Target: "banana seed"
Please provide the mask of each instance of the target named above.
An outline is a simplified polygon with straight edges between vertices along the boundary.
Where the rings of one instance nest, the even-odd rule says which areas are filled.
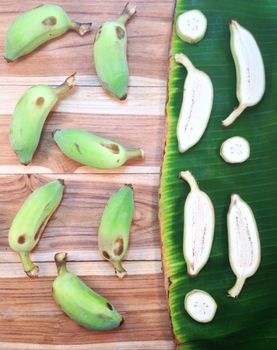
[[[115,21],[104,22],[99,28],[96,34],[94,44],[93,46],[95,66],[99,81],[104,89],[120,100],[124,100],[127,98],[128,82],[129,77],[126,47],[127,49],[127,38],[126,23],[135,13],[137,7],[127,4],[120,17]]]
[[[67,253],[57,253],[55,256],[55,260],[57,267],[58,275],[54,281],[52,291],[54,300],[69,317],[80,325],[88,329],[101,331],[110,330],[119,326],[123,323],[124,319],[117,311],[109,301],[92,290],[78,277],[67,270],[66,265]]]
[[[75,85],[75,73],[65,80],[63,84],[55,88],[45,85],[40,85],[34,86],[27,90],[17,103],[13,115],[10,128],[10,142],[14,151],[18,156],[22,164],[26,165],[30,163],[38,146],[45,121],[49,113],[60,98]]]
[[[61,202],[64,188],[64,184],[62,180],[55,180],[35,190],[25,201],[13,220],[9,232],[8,239],[10,248],[19,254],[24,270],[29,277],[37,277],[39,269],[31,260],[29,255],[38,243],[47,224],[53,214]]]
[[[98,233],[98,240],[99,250],[103,257],[113,265],[116,274],[119,278],[123,278],[127,273],[122,264],[122,260],[127,252],[128,246],[130,229],[134,211],[133,189],[131,185],[125,185],[113,194],[110,198],[104,210],[101,221]]]
[[[103,138],[82,130],[76,129],[66,129],[62,130],[56,130],[53,134],[54,141],[55,141],[63,153],[68,157],[82,164],[96,168],[105,169],[110,169],[119,167],[124,164],[127,160],[144,157],[144,153],[142,149],[128,149],[116,142]]]
[[[42,5],[26,12],[16,18],[9,28],[6,35],[5,52],[4,56],[7,61],[14,61],[20,57],[28,54],[46,42],[52,39],[60,36],[69,30],[73,30],[82,36],[91,30],[91,23],[79,23],[71,20],[65,11],[60,6],[54,5]]]

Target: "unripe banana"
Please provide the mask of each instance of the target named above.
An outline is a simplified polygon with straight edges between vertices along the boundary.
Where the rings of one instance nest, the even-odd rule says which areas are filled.
[[[10,129],[10,142],[14,151],[18,156],[21,162],[26,165],[30,163],[37,148],[45,121],[50,111],[61,97],[75,85],[75,74],[66,79],[63,84],[55,88],[45,85],[39,85],[29,88],[17,103],[14,111]]]
[[[110,169],[119,167],[124,164],[127,160],[135,158],[144,158],[144,153],[142,149],[127,149],[121,145],[113,141],[103,138],[82,130],[76,129],[65,129],[63,130],[56,130],[53,134],[53,138],[63,153],[70,158],[82,164],[97,168],[106,169]]]
[[[127,33],[125,25],[128,20],[135,14],[136,8],[137,7],[127,4],[117,21],[111,21],[103,23],[99,28],[96,34],[93,48],[94,54],[94,59],[96,71],[100,82],[103,88],[120,100],[124,100],[127,98],[128,82],[128,77],[129,75],[126,48],[127,50]]]
[[[50,5],[43,5],[30,10],[17,17],[14,22],[10,26],[6,35],[5,53],[4,56],[7,61],[14,61],[20,57],[28,54],[46,42],[63,34],[69,30],[73,30],[82,36],[91,30],[91,23],[85,23],[81,24],[70,19],[66,12],[59,6],[48,4]]]
[[[113,266],[116,274],[119,278],[123,278],[127,273],[123,267],[121,262],[127,251],[128,247],[130,228],[133,216],[134,210],[133,190],[131,185],[125,185],[111,196],[104,210],[101,221],[98,233],[98,241],[99,249],[104,258],[110,262]]]
[[[54,280],[52,289],[53,293],[53,297],[56,302],[68,316],[80,325],[86,328],[100,331],[109,330],[118,327],[123,323],[124,319],[109,302],[109,301],[92,290],[77,276],[69,272],[66,267],[66,263],[67,253],[57,253],[55,256],[55,261],[57,266],[58,274],[57,278]]]
[[[14,218],[9,231],[8,239],[11,249],[19,254],[24,270],[29,277],[37,277],[39,269],[31,260],[29,255],[39,241],[44,230],[49,220],[59,205],[63,196],[64,185],[62,180],[56,180],[54,181],[42,186],[34,191],[26,200]]]

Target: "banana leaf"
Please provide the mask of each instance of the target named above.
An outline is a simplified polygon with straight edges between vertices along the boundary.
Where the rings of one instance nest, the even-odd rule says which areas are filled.
[[[167,127],[164,156],[160,186],[160,223],[164,270],[167,283],[170,313],[173,330],[178,349],[192,350],[255,349],[271,350],[277,348],[276,335],[277,326],[276,291],[276,257],[277,235],[276,229],[277,197],[276,127],[277,107],[277,57],[276,52],[277,24],[277,0],[177,0],[172,35],[167,111]],[[181,170],[190,170],[199,183],[201,189],[207,193],[214,203],[216,215],[215,237],[210,258],[207,264],[196,278],[188,277],[183,256],[183,206],[190,187],[177,177]],[[248,279],[239,297],[235,299],[228,297],[226,292],[235,283],[235,277],[230,267],[228,256],[226,217],[230,201],[230,195],[235,192],[239,194],[252,208],[258,225],[262,248],[261,265],[255,275]],[[221,123],[237,105],[235,68],[230,49],[229,21],[235,19],[254,34],[262,53],[266,71],[266,92],[262,100],[257,106],[247,109],[231,127],[223,128]],[[174,53],[183,52],[189,57],[196,67],[206,72],[213,81],[215,96],[213,110],[207,130],[198,144],[183,154],[179,153],[177,148],[176,127],[182,100],[184,81],[187,73],[182,66],[174,62]],[[175,23],[178,15],[189,9],[200,9],[208,18],[208,28],[205,38],[195,45],[186,44],[177,37],[175,30]],[[196,323],[184,310],[184,298],[187,292],[195,288],[207,291],[214,297],[218,305],[217,312],[213,321],[205,324]],[[236,135],[244,137],[251,143],[251,158],[244,163],[239,165],[226,164],[220,157],[219,152],[222,141]]]

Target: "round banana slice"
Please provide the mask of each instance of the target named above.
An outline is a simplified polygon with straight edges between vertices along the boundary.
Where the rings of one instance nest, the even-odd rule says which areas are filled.
[[[228,139],[223,142],[221,146],[220,153],[221,156],[225,162],[230,163],[241,163],[245,161],[249,158],[250,154],[250,147],[249,143],[245,138],[237,136]]]
[[[211,321],[214,317],[217,309],[217,305],[215,301],[210,294],[201,290],[194,289],[186,295],[184,303],[185,309],[190,316],[196,321],[203,323],[207,323]]]
[[[185,12],[178,17],[176,25],[176,31],[178,36],[184,41],[192,44],[200,41],[204,36],[206,32],[207,26],[207,19],[201,11],[197,10],[191,10]]]

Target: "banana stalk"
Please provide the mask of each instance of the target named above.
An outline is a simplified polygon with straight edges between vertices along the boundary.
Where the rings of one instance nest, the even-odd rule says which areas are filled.
[[[127,4],[119,18],[115,21],[109,21],[102,24],[99,28],[96,34],[94,44],[93,46],[95,66],[98,78],[103,88],[120,100],[125,100],[127,97],[128,83],[129,75],[127,57],[127,38],[126,23],[135,13],[137,7]]]
[[[80,325],[88,329],[102,331],[113,329],[121,325],[124,321],[123,317],[121,316],[109,301],[92,290],[78,277],[67,270],[66,265],[67,253],[57,253],[55,256],[55,260],[57,267],[58,275],[54,281],[52,291],[54,300],[69,317]]]
[[[98,233],[98,240],[99,250],[103,257],[111,263],[115,270],[116,275],[120,278],[123,278],[127,273],[122,264],[122,260],[127,252],[128,246],[130,229],[134,211],[133,189],[131,185],[125,185],[111,196],[104,210],[101,221]]]
[[[18,156],[22,164],[26,165],[30,163],[38,146],[45,121],[49,113],[57,102],[66,93],[75,85],[75,73],[65,80],[63,84],[55,88],[45,85],[40,85],[34,86],[27,90],[17,103],[14,111],[10,129],[10,142],[14,151]]]
[[[55,180],[35,190],[26,200],[14,218],[9,231],[8,239],[10,248],[19,254],[24,270],[29,277],[37,277],[39,269],[30,259],[30,253],[38,243],[47,224],[53,214],[61,202],[64,188],[64,184],[62,180]]]
[[[4,56],[7,61],[14,61],[20,57],[28,54],[43,44],[52,39],[60,36],[69,30],[73,30],[82,36],[91,30],[91,23],[79,23],[71,20],[65,11],[60,6],[54,5],[42,5],[26,12],[16,18],[9,28],[6,35],[5,52]]]
[[[119,167],[124,164],[127,160],[144,157],[144,153],[142,149],[128,149],[116,142],[103,138],[82,130],[74,129],[65,129],[63,130],[56,130],[53,134],[53,138],[63,153],[68,157],[82,164],[96,168],[105,169],[110,169]]]

